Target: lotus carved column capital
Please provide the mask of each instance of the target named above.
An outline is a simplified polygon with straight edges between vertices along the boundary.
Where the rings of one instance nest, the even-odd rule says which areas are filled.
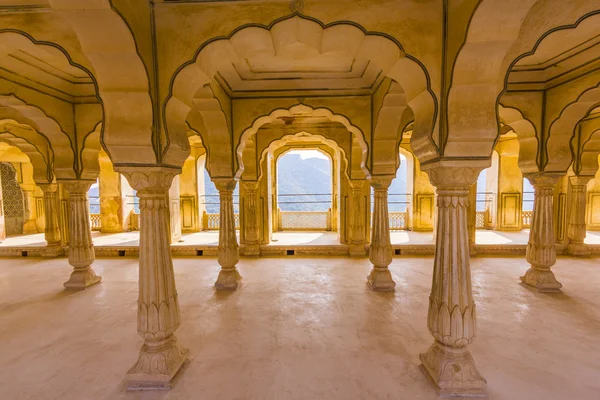
[[[451,189],[463,189],[468,191],[471,186],[475,183],[482,169],[481,167],[476,167],[462,166],[458,167],[454,166],[437,166],[439,167],[431,168],[426,170],[429,176],[431,182],[438,190]]]
[[[61,180],[60,182],[65,188],[69,193],[69,195],[86,195],[89,190],[92,184],[96,182],[95,180]]]
[[[116,171],[124,175],[128,180],[132,188],[141,194],[147,193],[150,194],[158,194],[167,193],[175,176],[181,173],[181,170],[176,168],[160,167],[123,167],[115,166],[115,171]]]

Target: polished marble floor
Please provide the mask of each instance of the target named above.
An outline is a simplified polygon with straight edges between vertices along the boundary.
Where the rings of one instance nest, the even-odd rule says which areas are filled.
[[[123,377],[135,360],[142,341],[136,332],[137,260],[132,258],[98,259],[94,266],[103,277],[102,283],[80,293],[61,290],[71,270],[65,259],[0,259],[0,398],[12,400],[168,400],[201,399],[221,400],[388,399],[432,400],[439,399],[419,369],[418,353],[426,349],[432,341],[426,327],[427,302],[431,281],[432,257],[394,258],[390,269],[397,283],[397,292],[385,294],[370,292],[364,282],[370,267],[368,259],[287,257],[283,258],[242,259],[239,265],[245,283],[236,293],[215,293],[212,285],[219,271],[215,258],[183,258],[174,260],[183,323],[177,333],[182,343],[191,350],[191,358],[176,387],[168,393],[126,393]],[[565,286],[562,294],[540,294],[516,283],[528,266],[523,258],[495,258],[472,259],[473,292],[478,308],[478,337],[470,348],[481,374],[486,377],[491,400],[598,400],[600,389],[600,267],[597,259],[559,258],[554,271]]]

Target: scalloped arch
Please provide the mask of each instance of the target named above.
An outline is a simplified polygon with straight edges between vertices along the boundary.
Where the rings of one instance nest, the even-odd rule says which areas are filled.
[[[292,24],[301,25],[301,29],[317,32],[309,38],[300,38],[309,49],[305,50],[319,53],[323,50],[334,51],[344,55],[364,58],[372,61],[382,69],[384,76],[390,77],[401,85],[415,116],[415,137],[420,138],[418,150],[424,156],[438,154],[438,150],[431,137],[437,117],[437,98],[432,90],[428,72],[422,63],[406,52],[396,39],[386,34],[368,31],[358,24],[348,21],[341,21],[325,24],[316,19],[296,13],[274,21],[270,25],[251,24],[240,27],[227,36],[211,39],[200,46],[192,59],[179,67],[171,79],[168,95],[163,104],[164,126],[170,140],[170,146],[181,147],[183,142],[187,143],[184,126],[188,115],[195,106],[194,101],[200,89],[209,85],[218,70],[229,65],[235,60],[240,60],[259,53],[272,54],[276,51],[287,51],[279,45],[286,39],[273,40],[285,34]],[[220,131],[230,131],[231,127],[222,125]]]
[[[316,117],[324,117],[333,122],[338,122],[345,126],[348,131],[356,138],[361,149],[361,159],[360,166],[366,175],[371,176],[366,166],[368,150],[368,147],[361,130],[355,126],[343,115],[335,114],[330,110],[325,108],[313,108],[304,104],[299,104],[293,106],[288,109],[277,109],[273,111],[268,115],[261,116],[255,120],[251,126],[244,130],[236,147],[236,151],[238,168],[234,176],[239,179],[244,170],[243,163],[243,153],[248,139],[257,133],[258,130],[264,125],[273,122],[282,117],[292,117],[298,115]]]
[[[503,124],[510,127],[517,135],[519,146],[519,158],[518,162],[522,173],[531,173],[539,171],[537,160],[538,158],[538,139],[536,129],[534,125],[531,121],[524,117],[522,113],[519,109],[511,107],[505,107],[499,103],[498,108],[499,121]]]
[[[546,152],[553,157],[547,157],[547,162],[542,166],[544,170],[555,172],[563,172],[567,170],[571,164],[572,159],[571,143],[575,134],[575,130],[578,123],[589,114],[589,112],[600,105],[600,82],[594,87],[585,90],[579,95],[575,101],[570,103],[562,109],[558,117],[550,125],[546,142]]]

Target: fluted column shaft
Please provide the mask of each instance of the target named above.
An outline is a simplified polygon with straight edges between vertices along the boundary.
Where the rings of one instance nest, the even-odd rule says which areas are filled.
[[[525,176],[531,183],[535,191],[533,214],[526,254],[526,260],[532,265],[520,280],[526,284],[534,287],[541,292],[559,291],[562,286],[556,279],[550,267],[556,263],[556,255],[553,208],[554,187],[562,175],[545,173],[525,174]]]
[[[432,184],[437,188],[437,223],[436,242],[433,277],[427,323],[434,342],[427,352],[420,355],[424,370],[435,384],[440,395],[485,395],[486,380],[478,374],[473,358],[466,347],[475,339],[476,321],[476,308],[473,300],[471,283],[469,238],[467,217],[470,188],[477,179],[480,168],[460,167],[438,167],[428,171]]]
[[[349,252],[350,256],[365,256],[366,252],[365,239],[365,210],[363,198],[363,190],[366,181],[362,180],[349,180],[349,185],[351,189],[351,199],[349,233]]]
[[[239,249],[236,235],[234,210],[233,203],[233,192],[236,185],[236,181],[232,179],[214,179],[215,187],[219,190],[220,200],[220,226],[219,231],[218,262],[222,268],[215,284],[216,290],[236,290],[241,281],[241,277],[236,267],[239,260]]]
[[[180,312],[169,243],[171,233],[169,223],[168,191],[174,176],[180,171],[167,168],[156,167],[154,168],[136,168],[119,169],[127,178],[140,200],[139,290],[137,323],[138,332],[144,339],[144,344],[140,351],[138,361],[127,373],[127,380],[130,389],[163,389],[172,387],[172,380],[187,358],[189,351],[181,347],[174,333],[180,324]]]
[[[39,185],[43,192],[44,196],[44,209],[45,227],[44,234],[47,245],[47,251],[45,255],[52,256],[62,255],[63,251],[61,245],[61,235],[58,220],[58,197],[57,199],[58,184],[54,183],[50,184],[41,184]]]
[[[247,256],[260,256],[260,236],[258,214],[257,196],[259,184],[254,181],[249,181],[247,182],[243,182],[244,194],[244,213],[245,245],[244,254]]]
[[[373,268],[367,279],[367,283],[372,290],[377,291],[394,291],[395,285],[388,267],[392,260],[392,250],[390,236],[388,208],[388,189],[394,176],[374,176],[370,178],[370,183],[374,190],[374,201],[371,243],[369,251],[369,258],[373,266]]]
[[[62,182],[69,193],[69,205],[70,209],[69,218],[69,228],[70,236],[68,252],[68,258],[69,262],[74,268],[69,280],[63,284],[67,288],[84,289],[101,281],[101,277],[96,275],[91,266],[95,259],[95,255],[92,240],[90,223],[89,202],[87,193],[91,185],[94,181],[65,181]]]
[[[586,236],[586,208],[587,184],[593,177],[585,176],[571,176],[569,179],[570,203],[569,212],[569,217],[567,229],[567,233],[569,241],[567,248],[567,254],[575,256],[590,256],[589,248],[583,243]]]

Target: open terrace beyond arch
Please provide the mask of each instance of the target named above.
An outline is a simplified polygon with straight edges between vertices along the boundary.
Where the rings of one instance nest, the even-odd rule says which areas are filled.
[[[88,0],[4,1],[0,7],[0,382],[3,400],[168,398],[251,399],[434,399],[439,397],[507,399],[590,399],[598,397],[600,365],[598,297],[600,242],[600,3],[583,0],[481,0],[476,2],[264,0],[249,1]]]

